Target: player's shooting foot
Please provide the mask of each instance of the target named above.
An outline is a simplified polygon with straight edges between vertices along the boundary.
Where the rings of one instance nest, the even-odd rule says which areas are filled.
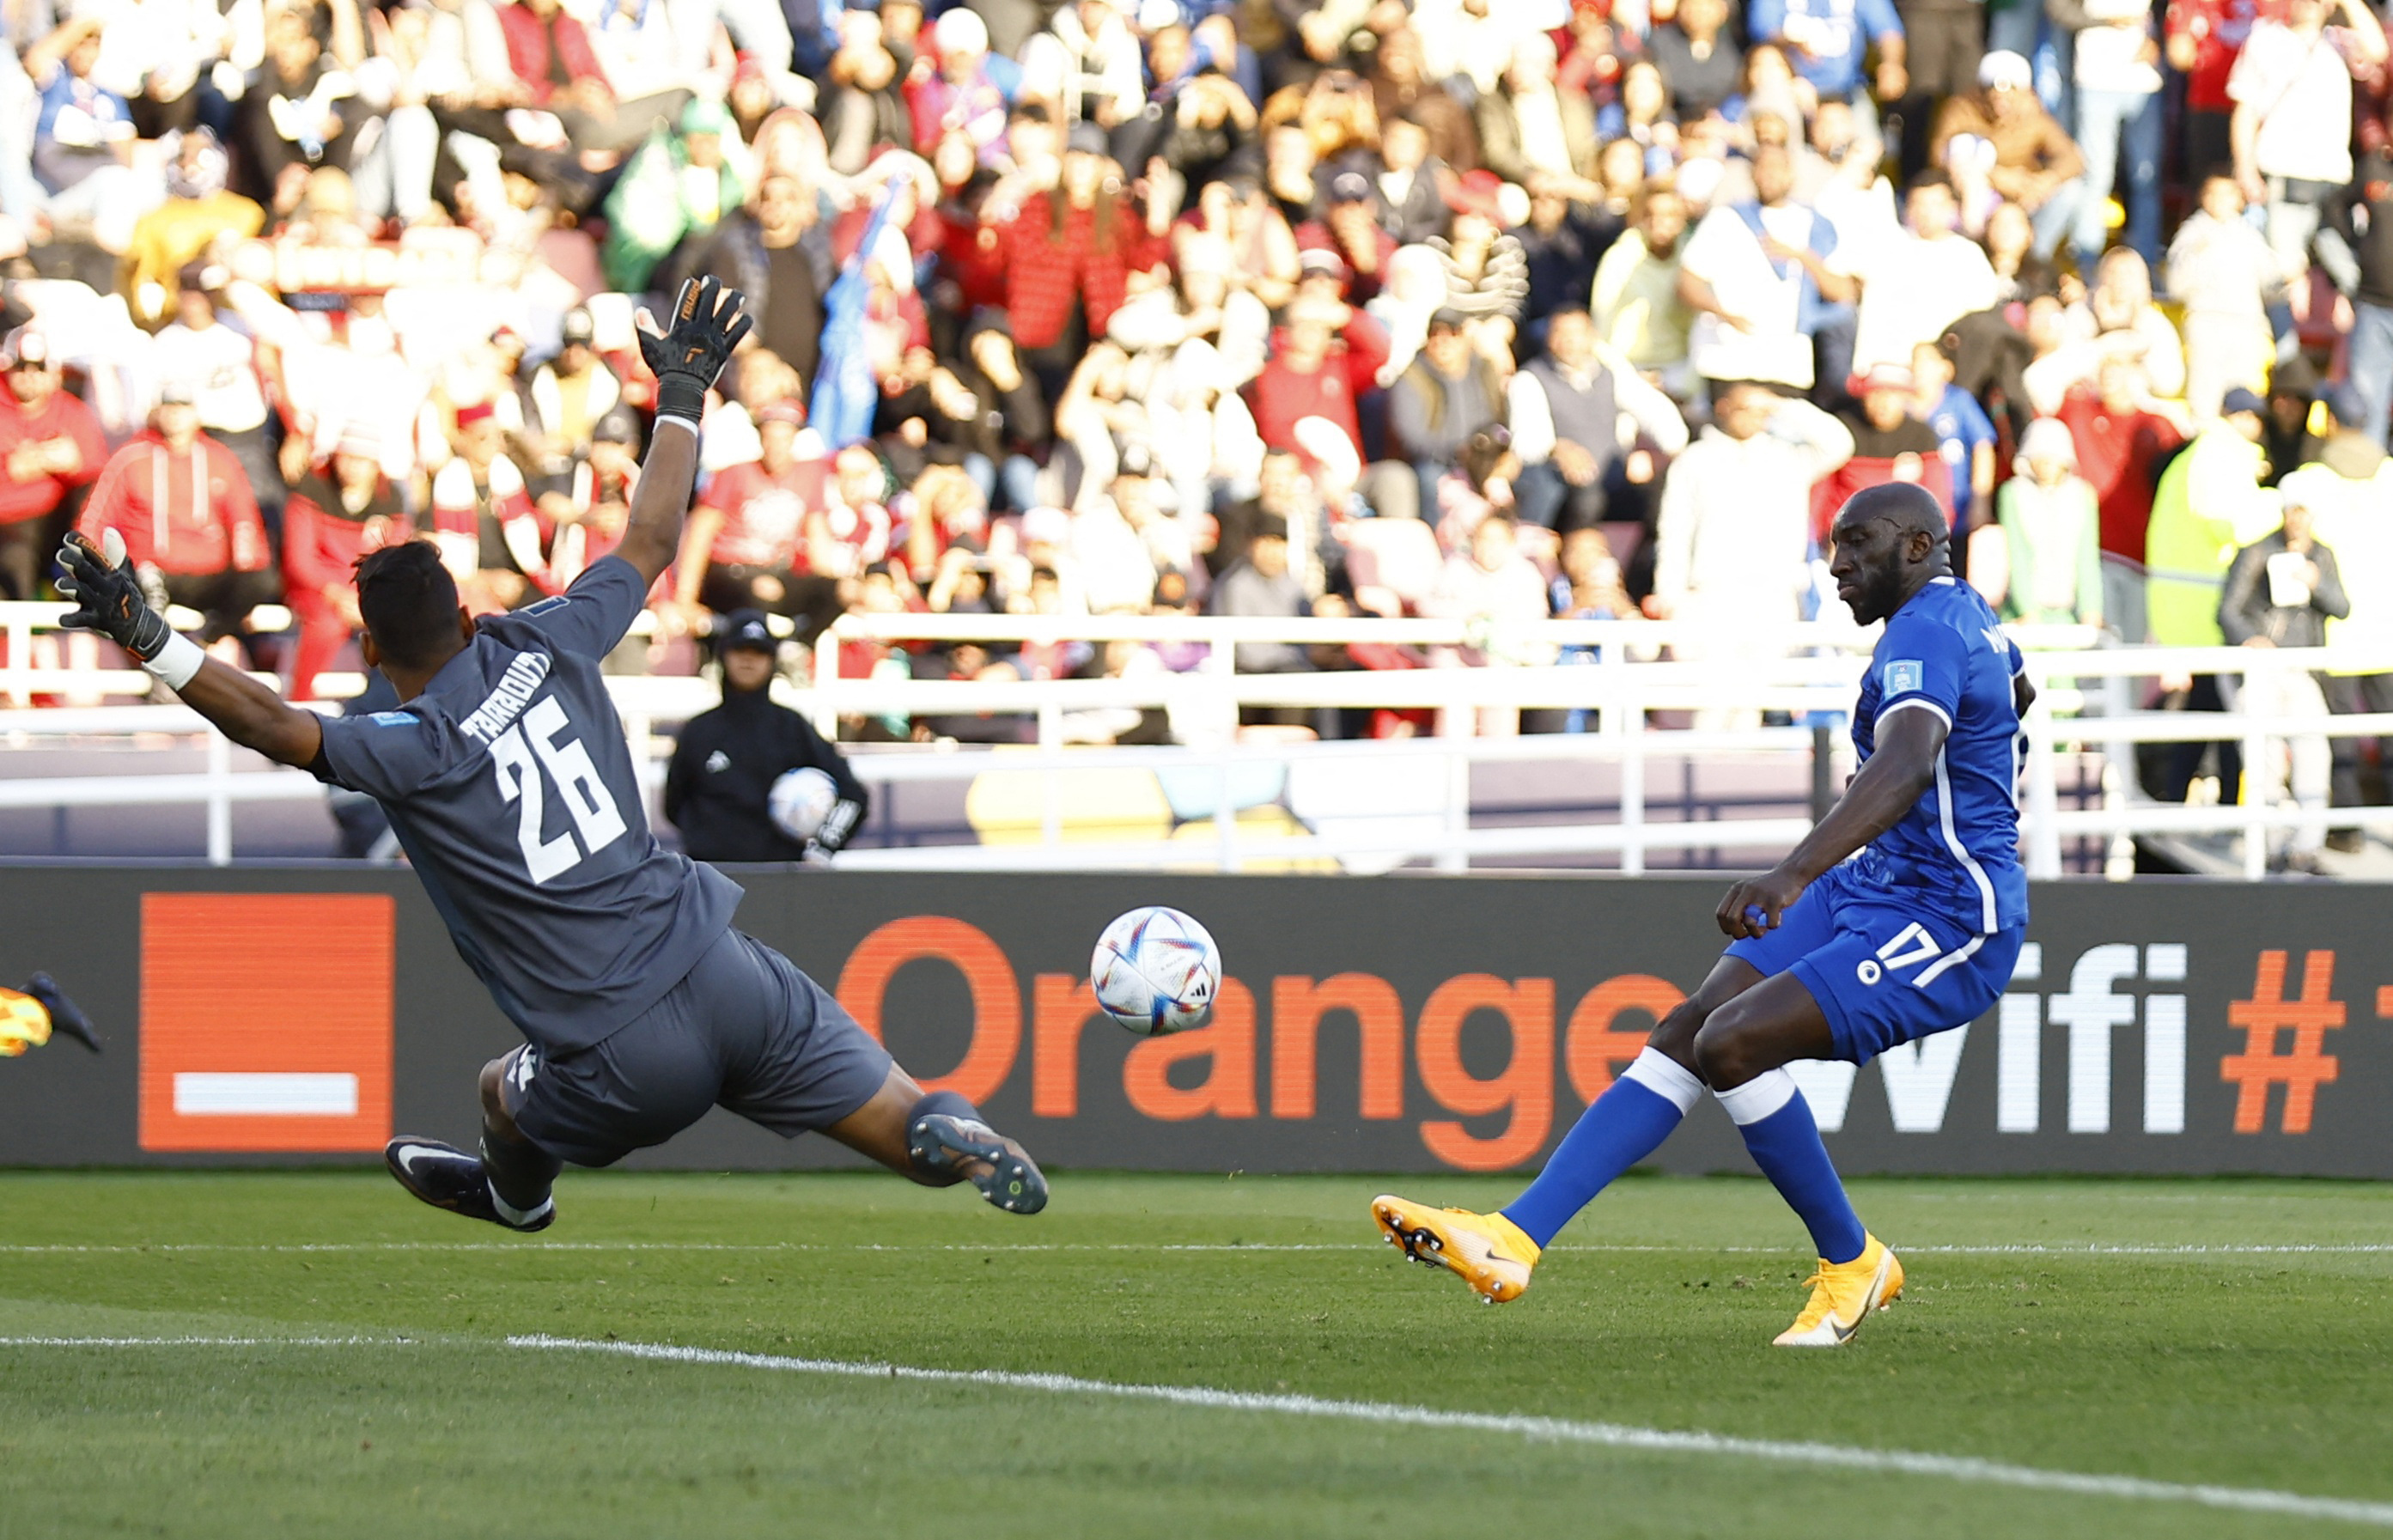
[[[101,1043],[88,1018],[46,972],[35,972],[29,981],[23,992],[38,1001],[47,1011],[53,1030],[72,1038],[95,1053],[102,1052]]]
[[[436,1207],[524,1233],[542,1231],[554,1222],[554,1199],[544,1199],[535,1209],[513,1217],[501,1211],[481,1160],[447,1143],[414,1136],[399,1136],[386,1145],[386,1163],[395,1179],[418,1199]]]
[[[1013,1214],[1035,1214],[1045,1207],[1049,1190],[1042,1173],[1019,1143],[1000,1134],[982,1122],[948,1114],[929,1114],[915,1119],[909,1130],[909,1155],[915,1166],[925,1172],[956,1176],[971,1182],[990,1204]]]

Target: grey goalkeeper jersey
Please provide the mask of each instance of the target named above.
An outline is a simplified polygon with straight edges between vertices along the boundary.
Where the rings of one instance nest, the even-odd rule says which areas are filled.
[[[654,1004],[679,982],[726,929],[743,892],[717,871],[660,847],[649,831],[634,765],[596,661],[619,642],[642,606],[647,586],[631,564],[612,555],[593,565],[566,594],[481,622],[472,642],[441,669],[423,694],[397,710],[324,721],[320,776],[377,799],[463,956],[527,1038],[557,1054],[596,1043]]]

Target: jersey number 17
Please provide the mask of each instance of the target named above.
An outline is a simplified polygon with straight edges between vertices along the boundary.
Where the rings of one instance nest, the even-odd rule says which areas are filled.
[[[517,805],[517,840],[534,885],[545,884],[624,834],[628,827],[584,745],[577,738],[556,739],[570,724],[562,707],[553,695],[537,702],[490,745],[502,798]],[[541,770],[543,765],[554,782],[575,828],[551,840],[542,838],[546,798]]]

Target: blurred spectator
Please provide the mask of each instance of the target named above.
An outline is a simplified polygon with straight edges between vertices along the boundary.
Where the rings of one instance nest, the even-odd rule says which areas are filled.
[[[1375,115],[1383,127],[1403,119],[1416,124],[1426,137],[1426,153],[1434,163],[1461,172],[1479,168],[1483,164],[1479,137],[1471,111],[1442,83],[1454,77],[1449,68],[1432,71],[1420,36],[1409,27],[1396,27],[1380,37],[1370,85]]]
[[[837,578],[813,572],[805,536],[809,510],[822,506],[827,496],[829,468],[820,457],[801,458],[798,449],[804,415],[793,402],[765,406],[759,414],[760,459],[717,472],[691,514],[676,568],[676,595],[686,613],[700,604],[721,615],[753,607],[803,620],[801,640],[809,640],[838,613]]]
[[[2086,163],[2086,178],[2070,238],[2083,264],[2100,254],[2108,238],[2107,211],[2123,150],[2128,174],[2124,236],[2126,245],[2150,262],[2160,257],[2161,205],[2160,166],[2163,131],[2161,51],[2152,29],[2152,0],[2072,0],[2082,8],[2084,24],[2074,30],[2073,44],[2076,137]]]
[[[1594,324],[1585,310],[1573,306],[1553,315],[1547,353],[1513,375],[1507,397],[1512,448],[1523,463],[1519,483],[1520,518],[1532,525],[1565,532],[1606,517],[1609,478],[1632,436],[1623,430],[1631,423],[1665,455],[1676,455],[1687,446],[1686,424],[1672,402],[1596,339]],[[1641,463],[1650,467],[1654,456],[1647,452]],[[1651,468],[1642,475],[1633,478],[1651,481]]]
[[[77,529],[94,541],[111,529],[123,538],[127,558],[157,606],[179,605],[202,613],[203,641],[211,646],[243,633],[251,609],[280,598],[281,586],[265,529],[246,475],[234,454],[202,433],[189,387],[170,383],[163,390],[149,428],[110,457],[77,521]]]
[[[37,598],[36,585],[49,570],[50,555],[64,530],[79,512],[85,491],[98,478],[109,458],[98,420],[82,401],[62,388],[62,374],[46,334],[30,324],[15,333],[0,351],[7,392],[0,400],[0,581],[9,598],[23,601]]]
[[[1725,0],[1680,0],[1669,20],[1655,26],[1647,39],[1650,55],[1668,85],[1673,107],[1680,122],[1693,122],[1717,110],[1736,93],[1743,68],[1743,53],[1730,29],[1730,7]]]
[[[1809,588],[1810,495],[1813,484],[1844,463],[1853,454],[1853,436],[1841,422],[1806,402],[1780,397],[1763,384],[1732,381],[1716,392],[1712,421],[1674,464],[1660,502],[1654,592],[1646,611],[1728,639],[1747,625],[1795,621]]]
[[[1496,512],[1479,520],[1471,532],[1467,549],[1448,555],[1424,612],[1463,622],[1467,642],[1459,648],[1437,649],[1432,661],[1450,666],[1485,667],[1549,664],[1554,660],[1554,649],[1548,644],[1530,642],[1522,633],[1527,625],[1549,618],[1547,585],[1537,568],[1520,554],[1515,520],[1507,513]],[[1483,736],[1510,736],[1520,731],[1521,712],[1514,707],[1482,707],[1472,711],[1471,729]]]
[[[2099,626],[2103,620],[2103,580],[2099,558],[2099,516],[2094,488],[2076,473],[2075,449],[2067,425],[2051,419],[2037,419],[2022,437],[2013,476],[1996,495],[1995,540],[1970,542],[1970,581],[2005,619],[2037,624]]]
[[[1449,215],[1440,179],[1453,174],[1432,155],[1430,133],[1415,116],[1382,117],[1381,167],[1375,180],[1378,215],[1382,229],[1401,245],[1424,241],[1446,229]]]
[[[2236,551],[2256,540],[2278,516],[2278,496],[2259,485],[2264,463],[2258,444],[2266,405],[2252,390],[2238,385],[2226,392],[2221,412],[2167,467],[2160,481],[2146,538],[2147,622],[2151,639],[2165,646],[2219,646],[2218,594]]]
[[[1959,231],[1951,178],[1941,170],[1929,169],[1915,179],[1907,192],[1908,231],[1879,241],[1857,266],[1862,280],[1851,365],[1861,374],[1883,363],[1908,367],[1915,347],[1935,342],[1961,317],[1990,308],[1997,302],[1997,281],[1981,248]]]
[[[1837,252],[1837,232],[1813,210],[1792,201],[1793,161],[1783,145],[1758,150],[1751,163],[1756,201],[1715,207],[1706,215],[1688,242],[1680,267],[1679,295],[1696,315],[1690,334],[1690,359],[1697,374],[1710,381],[1754,381],[1809,391],[1814,383],[1813,334],[1826,322],[1828,307],[1851,301],[1857,288],[1850,278],[1828,260]]]
[[[256,202],[227,189],[229,159],[209,129],[198,127],[175,135],[165,173],[166,200],[141,215],[133,228],[126,254],[130,267],[126,281],[136,320],[147,325],[163,318],[176,302],[182,271],[222,238],[244,239],[258,233],[266,213]]]
[[[1902,20],[1889,0],[1752,0],[1746,16],[1748,38],[1780,46],[1816,100],[1850,99],[1863,85],[1865,53],[1874,44],[1879,58],[1874,82],[1876,96],[1888,101],[1902,98],[1908,87],[1906,41]]]
[[[2187,405],[2197,420],[2206,422],[2216,413],[2221,397],[2230,386],[2260,378],[2276,353],[2268,311],[2286,294],[2287,281],[2281,257],[2243,217],[2243,196],[2232,177],[2216,174],[2203,180],[2201,206],[2180,228],[2169,250],[2169,295],[2184,307]]]
[[[2333,550],[2350,612],[2325,628],[2329,647],[2356,650],[2372,661],[2331,661],[2325,685],[2331,708],[2338,714],[2393,711],[2393,674],[2373,669],[2393,633],[2393,528],[2384,514],[2393,503],[2393,463],[2359,424],[2357,392],[2347,384],[2330,393],[2325,407],[2333,427],[2313,462],[2288,475],[2279,486],[2287,501],[2298,501],[2314,515],[2319,540]],[[2378,799],[2364,784],[2372,770],[2370,759],[2384,763],[2384,736],[2342,735],[2332,739],[2334,802],[2341,807]],[[2337,848],[2360,849],[2359,831],[2344,829],[2329,838]]]
[[[1899,481],[1921,485],[1942,505],[1950,527],[1954,516],[1950,476],[1936,429],[1913,415],[1910,409],[1915,384],[1909,368],[1896,364],[1879,364],[1866,376],[1858,404],[1838,413],[1855,440],[1851,455],[1813,489],[1813,534],[1824,542],[1837,509],[1854,494],[1872,486]]]
[[[1420,353],[1389,392],[1389,423],[1393,451],[1411,463],[1420,482],[1422,506],[1434,503],[1438,480],[1458,463],[1462,445],[1476,433],[1505,417],[1505,397],[1501,375],[1488,359],[1472,352],[1462,314],[1449,309],[1432,316]]]
[[[318,698],[316,682],[361,627],[353,568],[368,554],[411,538],[410,525],[398,491],[382,473],[382,444],[366,430],[344,435],[328,463],[313,463],[307,441],[295,436],[283,442],[281,468],[289,489],[282,519],[282,569],[284,600],[299,624],[300,635],[290,674],[293,698]]]
[[[194,266],[182,273],[175,320],[155,333],[150,357],[159,376],[190,388],[203,433],[234,452],[269,517],[281,508],[282,479],[276,455],[275,437],[256,366],[254,339],[221,320],[209,288],[212,274]]]
[[[2177,424],[2145,406],[2144,375],[2139,362],[2122,357],[2105,360],[2093,382],[2072,386],[2055,413],[2072,434],[2077,472],[2093,487],[2098,501],[2105,584],[2102,612],[2108,623],[2131,644],[2146,639],[2144,562],[2155,490],[2167,458],[2184,440]]]
[[[1532,194],[1550,193],[1579,203],[1592,202],[1600,190],[1595,181],[1598,143],[1594,107],[1585,93],[1562,91],[1556,79],[1556,52],[1552,41],[1542,32],[1523,34],[1497,92],[1481,98],[1477,112],[1484,166],[1501,179],[1526,187]],[[1659,75],[1653,75],[1648,85],[1663,92]]]
[[[1912,411],[1936,434],[1953,495],[1954,534],[1959,539],[1989,516],[1994,484],[1996,432],[1977,399],[1954,384],[1954,366],[1937,342],[1920,342],[1910,355],[1913,382]]]
[[[595,424],[621,400],[621,383],[594,347],[595,323],[587,308],[578,307],[567,312],[561,323],[561,345],[556,356],[540,366],[530,382],[527,432],[541,435],[547,451],[561,463],[569,460],[575,448],[586,443]]]
[[[1244,556],[1214,581],[1208,610],[1216,616],[1286,620],[1309,615],[1310,605],[1301,581],[1290,569],[1288,522],[1276,515],[1265,515],[1255,521]],[[1235,649],[1236,669],[1242,672],[1286,672],[1309,671],[1312,666],[1301,646],[1283,642],[1238,643]],[[1271,708],[1242,708],[1242,720],[1273,721],[1279,715]]]
[[[2084,159],[2076,144],[2036,98],[2031,63],[2017,52],[1998,51],[1986,55],[1980,67],[1981,91],[1951,97],[1936,117],[1931,150],[1937,163],[1944,163],[1955,137],[1968,135],[1992,145],[1993,158],[1988,178],[1994,190],[2029,213],[2035,231],[2034,252],[2048,257],[2072,228],[2084,195]]]
[[[486,400],[456,409],[452,455],[433,477],[430,490],[434,538],[467,607],[478,614],[509,610],[562,589],[546,568],[543,530],[520,465],[504,450],[505,436],[493,404]]]
[[[2381,449],[2387,443],[2388,413],[2393,413],[2393,153],[2381,147],[2369,151],[2331,212],[2333,227],[2345,242],[2350,258],[2334,276],[2339,290],[2351,301],[2355,317],[2350,334],[2348,372],[2357,394],[2355,408],[2361,415],[2354,426],[2368,434]]]
[[[1604,253],[1595,273],[1591,307],[1597,336],[1670,396],[1683,400],[1692,395],[1694,383],[1689,365],[1689,332],[1694,314],[1680,295],[1679,279],[1687,218],[1686,201],[1667,182],[1645,186],[1634,206],[1632,226]]]
[[[2295,480],[2285,487],[2282,527],[2238,552],[2227,577],[2216,620],[2228,645],[2261,648],[2323,646],[2328,620],[2350,614],[2334,552],[2317,541],[2307,480]],[[2319,853],[2325,844],[2332,757],[2324,733],[2270,736],[2258,763],[2246,768],[2252,779],[2244,800],[2254,806],[2275,807],[2289,790],[2307,817],[2290,835],[2272,834],[2276,868],[2319,872]],[[2316,720],[2323,724],[2330,710],[2316,675],[2308,671],[2270,669],[2245,674],[2238,705],[2253,715]]]
[[[615,288],[638,293],[674,245],[692,235],[703,236],[746,202],[752,167],[728,111],[718,103],[696,98],[681,110],[675,130],[660,121],[627,163],[606,201],[608,233],[604,253],[607,280]],[[515,0],[508,9],[521,10],[527,0]]]
[[[103,28],[96,17],[70,20],[24,52],[23,69],[41,94],[31,160],[33,174],[46,198],[48,218],[55,224],[81,220],[100,250],[120,255],[129,250],[137,220],[159,200],[152,178],[129,163],[137,131],[128,100],[92,78],[101,58]]]
[[[2308,271],[2309,244],[2319,229],[2321,215],[2353,176],[2350,138],[2353,74],[2372,72],[2385,64],[2388,49],[2382,26],[2371,7],[2347,0],[2285,0],[2282,20],[2256,19],[2229,77],[2227,92],[2235,104],[2230,128],[2235,177],[2247,202],[2267,208],[2267,239],[2288,280],[2296,280]]]

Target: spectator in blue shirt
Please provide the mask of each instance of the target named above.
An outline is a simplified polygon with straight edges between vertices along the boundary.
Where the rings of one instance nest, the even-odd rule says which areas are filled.
[[[1865,53],[1870,44],[1876,43],[1880,58],[1874,85],[1878,98],[1890,101],[1903,98],[1908,87],[1903,28],[1891,0],[1753,0],[1746,16],[1749,39],[1781,46],[1801,78],[1812,85],[1821,98],[1851,99],[1863,83]]]
[[[1914,414],[1928,424],[1937,436],[1951,486],[1955,532],[1966,532],[1974,525],[1973,509],[1992,514],[1990,501],[1994,484],[1996,435],[1989,417],[1976,399],[1955,384],[1955,366],[1937,342],[1921,342],[1913,349]]]

